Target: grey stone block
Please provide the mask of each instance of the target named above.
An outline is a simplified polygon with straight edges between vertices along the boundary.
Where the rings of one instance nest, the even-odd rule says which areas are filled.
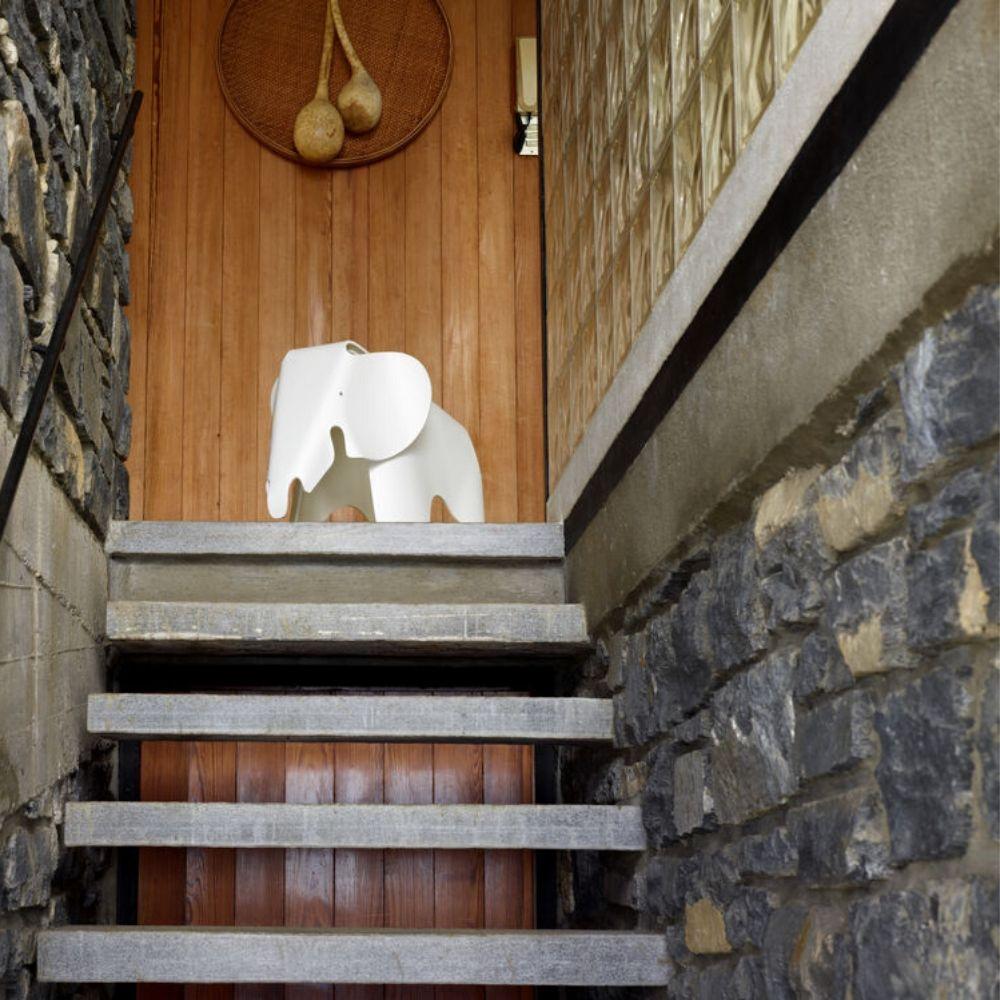
[[[996,287],[981,287],[972,292],[966,302],[939,327],[926,333],[919,344],[908,354],[899,377],[899,386],[907,428],[904,450],[904,475],[912,480],[943,461],[996,435],[1000,424],[1000,340],[998,336],[998,293]]]
[[[38,943],[38,978],[44,982],[307,983],[311,982],[431,984],[617,986],[663,986],[669,979],[663,935],[619,932],[535,931],[269,930],[198,927],[184,928],[68,928],[41,932]]]
[[[995,882],[977,878],[968,880],[952,879],[929,882],[916,889],[887,893],[857,902],[851,909],[851,926],[854,948],[853,996],[858,1000],[881,1000],[937,996],[958,1000],[976,1000],[996,994],[996,958],[995,931],[998,902]]]
[[[855,677],[913,665],[906,630],[907,620],[906,563],[908,548],[906,540],[897,538],[871,548],[838,567],[829,584],[828,619],[843,659]]]
[[[912,507],[908,515],[909,531],[916,545],[921,546],[930,539],[951,531],[974,519],[986,523],[1000,521],[1000,468],[995,460],[986,467],[974,466],[963,470],[947,481],[937,494],[928,501]]]
[[[788,829],[798,853],[800,877],[809,885],[851,885],[885,878],[888,874],[890,858],[889,835],[885,811],[877,793],[863,787],[837,796],[790,810],[787,819]]]
[[[798,851],[786,829],[779,827],[767,834],[756,834],[745,837],[727,850],[727,855],[732,858],[741,875],[748,876],[768,876],[775,877],[796,875],[798,868]]]
[[[711,584],[709,588],[706,612],[713,666],[725,671],[748,661],[766,648],[768,640],[764,605],[759,582],[756,545],[751,530],[745,528],[726,535],[711,547]]]
[[[28,329],[24,311],[24,286],[19,272],[7,247],[0,245],[0,403],[11,415],[14,411],[22,385],[21,376],[23,356],[28,347]]]
[[[798,788],[795,739],[795,717],[792,695],[794,665],[790,655],[779,652],[729,681],[714,698],[712,705],[714,745],[710,752],[710,788],[717,819],[723,825],[741,823],[785,801]]]
[[[830,634],[823,629],[818,629],[804,638],[795,669],[794,689],[796,699],[804,700],[817,695],[839,692],[851,686],[855,680],[844,660],[839,648]]]
[[[977,744],[981,770],[981,784],[980,791],[981,809],[991,836],[996,840],[1000,840],[1000,674],[995,670],[991,670],[984,689]]]
[[[372,741],[483,742],[611,742],[611,702],[604,699],[435,696],[215,695],[91,694],[88,705],[88,729],[94,734],[123,739],[175,739]]]
[[[799,717],[797,728],[798,763],[800,775],[805,781],[847,769],[874,755],[877,747],[873,722],[873,705],[870,696],[863,692],[853,691],[822,703]]]
[[[889,696],[875,718],[882,749],[876,773],[886,807],[892,844],[891,857],[897,865],[920,859],[952,857],[962,854],[969,841],[972,821],[971,806],[973,766],[970,729],[973,707],[966,681],[969,676],[968,653],[961,649],[945,655],[937,669]]]

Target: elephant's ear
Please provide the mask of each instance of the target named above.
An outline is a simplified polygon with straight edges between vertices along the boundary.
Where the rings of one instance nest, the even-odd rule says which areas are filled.
[[[358,354],[352,352],[349,374],[343,381],[343,429],[345,446],[348,455],[375,461],[386,459],[404,450],[417,438],[425,424],[431,404],[432,389],[428,372],[418,360],[406,354],[395,352],[381,352]]]

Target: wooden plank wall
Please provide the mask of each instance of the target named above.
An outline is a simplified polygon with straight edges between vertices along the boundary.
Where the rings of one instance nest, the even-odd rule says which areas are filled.
[[[191,924],[294,927],[529,928],[535,926],[533,852],[486,850],[225,850],[143,848],[140,853],[139,920],[141,924]],[[533,750],[523,746],[191,742],[144,742],[141,757],[141,798],[148,800],[332,803],[529,803],[533,801]],[[529,1000],[531,988],[475,987],[354,986],[326,984],[275,986],[174,986],[143,984],[137,988],[137,1000],[438,1000]]]
[[[135,203],[130,318],[133,330],[131,516],[136,519],[267,519],[264,497],[268,439],[268,395],[282,355],[294,347],[351,338],[372,349],[402,349],[419,357],[431,374],[435,400],[467,427],[476,445],[484,476],[487,520],[500,522],[544,520],[543,406],[538,161],[512,154],[512,47],[515,34],[535,34],[535,0],[444,0],[454,35],[455,69],[443,107],[424,133],[401,153],[370,167],[347,171],[317,171],[297,166],[268,152],[243,131],[224,104],[215,75],[214,44],[228,0],[138,0],[137,85],[148,95],[136,136],[132,181]]]

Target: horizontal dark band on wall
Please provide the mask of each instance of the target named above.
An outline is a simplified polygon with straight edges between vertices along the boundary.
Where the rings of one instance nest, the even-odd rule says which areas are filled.
[[[565,540],[567,552],[575,545],[627,472],[662,421],[811,211],[846,165],[959,0],[898,0],[874,35],[854,69],[815,126],[761,214],[656,375],[582,491],[565,521]]]

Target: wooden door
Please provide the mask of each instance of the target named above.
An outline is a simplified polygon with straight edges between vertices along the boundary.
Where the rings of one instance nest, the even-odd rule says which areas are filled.
[[[529,928],[534,926],[533,855],[527,851],[337,850],[226,850],[145,848],[140,851],[138,920],[142,924],[201,924],[298,927],[359,926],[470,928]],[[141,745],[140,797],[148,801],[210,801],[350,803],[530,803],[533,799],[533,753],[531,747],[434,744],[164,742]],[[497,1000],[530,995],[530,990],[515,988],[356,986],[320,984],[301,986],[138,986],[138,1000],[209,998],[216,1000]]]

